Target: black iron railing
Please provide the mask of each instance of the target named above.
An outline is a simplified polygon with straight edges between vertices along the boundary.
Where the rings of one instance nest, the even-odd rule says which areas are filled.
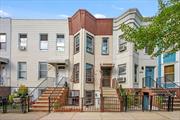
[[[174,98],[172,96],[164,95],[154,95],[150,96],[140,95],[125,95],[127,96],[123,97],[124,105],[124,110],[125,112],[130,111],[173,111],[173,104]]]
[[[14,98],[14,100],[9,100],[9,98],[7,97],[0,97],[0,112],[5,113],[10,113],[8,112],[12,113],[15,112],[22,113],[20,112],[24,113],[28,112],[28,98],[27,96],[23,96],[25,97]]]
[[[161,78],[157,78],[157,80],[160,84],[162,87],[167,88],[180,88],[180,85],[179,85],[173,81],[169,79],[166,77],[159,77]]]
[[[54,109],[55,102],[57,102],[59,100],[60,96],[60,95],[65,94],[60,90],[57,89],[60,89],[60,88],[63,89],[62,86],[63,88],[66,83],[67,85],[67,78],[65,77],[61,77],[61,79],[57,82],[56,87],[54,87],[51,93],[48,98],[49,104],[48,112],[49,111],[50,113],[52,109]],[[59,90],[57,91],[55,90]],[[58,102],[57,104],[59,104]]]
[[[31,89],[28,96],[28,102],[29,100],[28,105],[28,111],[30,111],[30,109],[33,103],[35,103],[35,102],[42,94],[48,87],[54,87],[56,84],[56,79],[52,77],[49,77],[45,78],[41,83],[40,81],[39,85]]]
[[[174,95],[170,90],[166,89],[163,87],[161,85],[158,81],[153,79],[150,77],[144,77],[142,81],[142,88],[147,88],[155,90],[154,91],[154,93],[160,94],[164,95],[162,94],[165,94],[169,96],[174,96]]]

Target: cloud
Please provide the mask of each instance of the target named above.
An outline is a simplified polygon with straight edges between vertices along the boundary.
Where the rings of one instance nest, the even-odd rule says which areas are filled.
[[[65,19],[69,17],[70,16],[65,14],[61,14],[56,16],[59,17],[63,19]]]
[[[120,11],[124,10],[124,8],[116,6],[117,5],[111,5],[112,8],[116,10],[120,10]]]
[[[93,15],[97,18],[106,18],[106,16],[102,14],[97,13]]]
[[[0,17],[10,17],[10,14],[2,10],[0,10]]]

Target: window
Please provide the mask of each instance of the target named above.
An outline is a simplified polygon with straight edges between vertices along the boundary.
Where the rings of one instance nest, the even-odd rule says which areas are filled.
[[[0,50],[3,50],[1,49],[6,50],[6,43],[7,45],[6,40],[6,33],[0,33]]]
[[[79,90],[71,90],[69,91],[69,95],[68,104],[71,105],[79,105]]]
[[[58,51],[63,52],[64,52],[65,48],[64,48],[65,46],[65,42],[64,35],[60,34],[57,34],[56,38],[57,36],[57,41],[56,46],[58,47],[56,47]]]
[[[27,34],[19,34],[19,49],[21,50],[25,50],[27,47]]]
[[[170,81],[174,81],[174,65],[167,65],[169,66],[165,66],[164,69],[164,74],[166,82]]]
[[[39,62],[39,78],[46,78],[47,76],[47,63],[45,62]]]
[[[118,48],[118,52],[122,52],[126,50],[127,50],[127,41],[126,43],[122,35],[120,36],[119,37],[119,43]]]
[[[74,82],[78,83],[79,81],[79,63],[78,63],[74,65],[73,74],[74,78],[73,76],[73,82]]]
[[[138,65],[136,63],[134,66],[134,81],[135,83],[139,81],[137,81],[138,77],[138,73],[137,75],[138,71]]]
[[[27,66],[26,62],[18,62],[18,79],[25,79],[26,81],[27,77]]]
[[[108,55],[109,54],[108,41],[109,38],[108,37],[104,37],[102,40],[102,47],[101,51],[102,49],[101,54],[104,55]]]
[[[48,34],[40,34],[40,50],[48,50]]]
[[[86,63],[86,83],[93,83],[94,81],[94,69],[92,64],[90,64]]]
[[[93,42],[93,37],[88,34],[86,36],[86,52],[93,54],[94,52],[94,47],[93,49],[94,45],[93,44],[94,40]]]
[[[118,75],[126,75],[126,64],[120,64],[122,65],[118,65],[119,71]]]
[[[93,105],[94,103],[94,91],[92,90],[87,90],[89,91],[85,91],[85,105]]]
[[[75,36],[74,39],[74,54],[78,53],[80,49],[80,35],[79,34]]]

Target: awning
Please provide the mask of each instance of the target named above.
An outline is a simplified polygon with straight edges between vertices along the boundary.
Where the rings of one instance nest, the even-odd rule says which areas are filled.
[[[114,67],[114,64],[110,63],[101,63],[100,66],[103,67]]]
[[[9,60],[6,58],[4,58],[0,57],[0,63],[3,63],[8,64]]]
[[[63,64],[67,66],[69,63],[69,59],[50,59],[49,61],[48,59],[48,64],[55,65],[62,65]]]

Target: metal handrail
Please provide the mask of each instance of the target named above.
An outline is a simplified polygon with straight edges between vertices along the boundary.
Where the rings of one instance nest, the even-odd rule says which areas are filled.
[[[49,113],[51,110],[51,103],[52,105],[51,101],[52,103],[51,98],[54,92],[59,86],[63,79],[65,79],[65,77],[62,77],[59,81],[57,85],[56,84],[56,88],[55,86],[52,92],[48,97],[49,103]],[[58,95],[59,95],[59,94],[58,93]],[[54,102],[54,101],[53,100],[53,102]]]
[[[162,89],[166,91],[170,96],[174,96],[170,91],[162,87],[161,84],[160,84],[152,78],[150,77],[144,77],[143,83],[146,83],[144,82],[145,78],[150,78],[153,82],[154,83],[156,84],[156,89],[157,87],[157,85]],[[144,87],[144,84],[143,85]]]
[[[40,84],[41,86],[46,80],[47,82],[48,78],[47,76],[43,81],[39,83],[39,85],[34,88],[29,95],[33,95],[32,94],[36,89],[40,88]]]
[[[180,88],[180,86],[166,77],[160,77],[156,79],[160,80],[159,79],[161,80],[164,79],[165,88],[166,88],[167,80],[169,80],[167,81],[173,84],[178,88]],[[161,81],[161,83],[162,83],[162,82]]]

